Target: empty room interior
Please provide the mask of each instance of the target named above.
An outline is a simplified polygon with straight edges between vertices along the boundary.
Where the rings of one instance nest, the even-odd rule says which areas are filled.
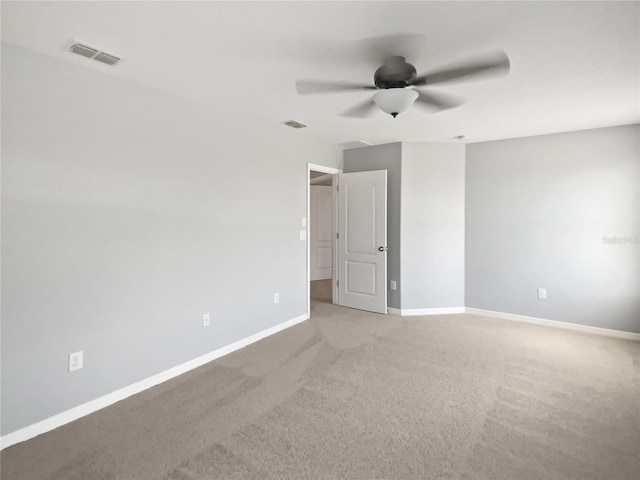
[[[452,480],[639,480],[640,472],[640,1],[270,2],[214,1],[35,2],[1,1],[1,312],[0,479],[5,480],[403,479]]]

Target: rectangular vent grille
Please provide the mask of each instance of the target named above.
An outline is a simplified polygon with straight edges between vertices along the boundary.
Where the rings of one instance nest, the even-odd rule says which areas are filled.
[[[98,51],[92,48],[79,44],[75,44],[71,46],[71,50],[72,52],[77,54],[88,58],[93,58],[96,54],[100,53]]]
[[[119,62],[119,58],[109,54],[102,52],[98,53],[93,59],[109,65],[114,65]]]
[[[290,120],[290,121],[283,122],[283,124],[296,129],[305,128],[309,126],[307,125],[302,123],[294,120]]]
[[[76,43],[70,47],[70,51],[77,54],[85,57],[90,58],[105,64],[110,65],[114,65],[118,63],[121,59],[113,55],[82,44]]]

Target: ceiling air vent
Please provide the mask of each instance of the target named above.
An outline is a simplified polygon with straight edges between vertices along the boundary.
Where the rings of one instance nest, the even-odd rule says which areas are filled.
[[[99,53],[99,51],[84,45],[76,43],[72,45],[70,49],[72,52],[85,57],[92,58],[97,54]]]
[[[283,124],[296,129],[305,128],[309,126],[307,125],[302,123],[294,120],[289,120],[291,121],[282,122]]]
[[[120,57],[119,59],[118,57],[102,52],[98,53],[94,58],[94,60],[110,65],[114,65],[120,61]]]
[[[90,58],[105,64],[110,65],[114,65],[118,63],[121,59],[113,55],[79,43],[75,43],[70,47],[70,51],[77,54],[85,57]]]

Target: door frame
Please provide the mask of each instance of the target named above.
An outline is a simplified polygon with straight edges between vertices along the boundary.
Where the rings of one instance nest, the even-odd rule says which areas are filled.
[[[333,230],[332,234],[333,240],[332,242],[333,246],[332,251],[333,261],[332,284],[332,303],[336,304],[338,292],[335,279],[338,273],[337,250],[337,238],[336,234],[338,230],[338,200],[337,196],[338,174],[343,173],[340,169],[311,163],[307,163],[306,182],[306,190],[307,194],[306,205],[306,229],[307,233],[306,238],[306,271],[307,293],[307,317],[310,318],[311,309],[310,288],[310,277],[311,273],[310,256],[310,195],[311,190],[310,175],[310,171],[316,171],[333,175],[332,179],[333,201]]]

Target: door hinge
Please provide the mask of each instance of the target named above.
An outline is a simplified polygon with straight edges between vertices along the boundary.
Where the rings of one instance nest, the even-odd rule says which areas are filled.
[[[339,286],[339,280],[336,281],[336,286],[340,287]]]
[[[336,238],[339,239],[339,232],[336,233]]]

